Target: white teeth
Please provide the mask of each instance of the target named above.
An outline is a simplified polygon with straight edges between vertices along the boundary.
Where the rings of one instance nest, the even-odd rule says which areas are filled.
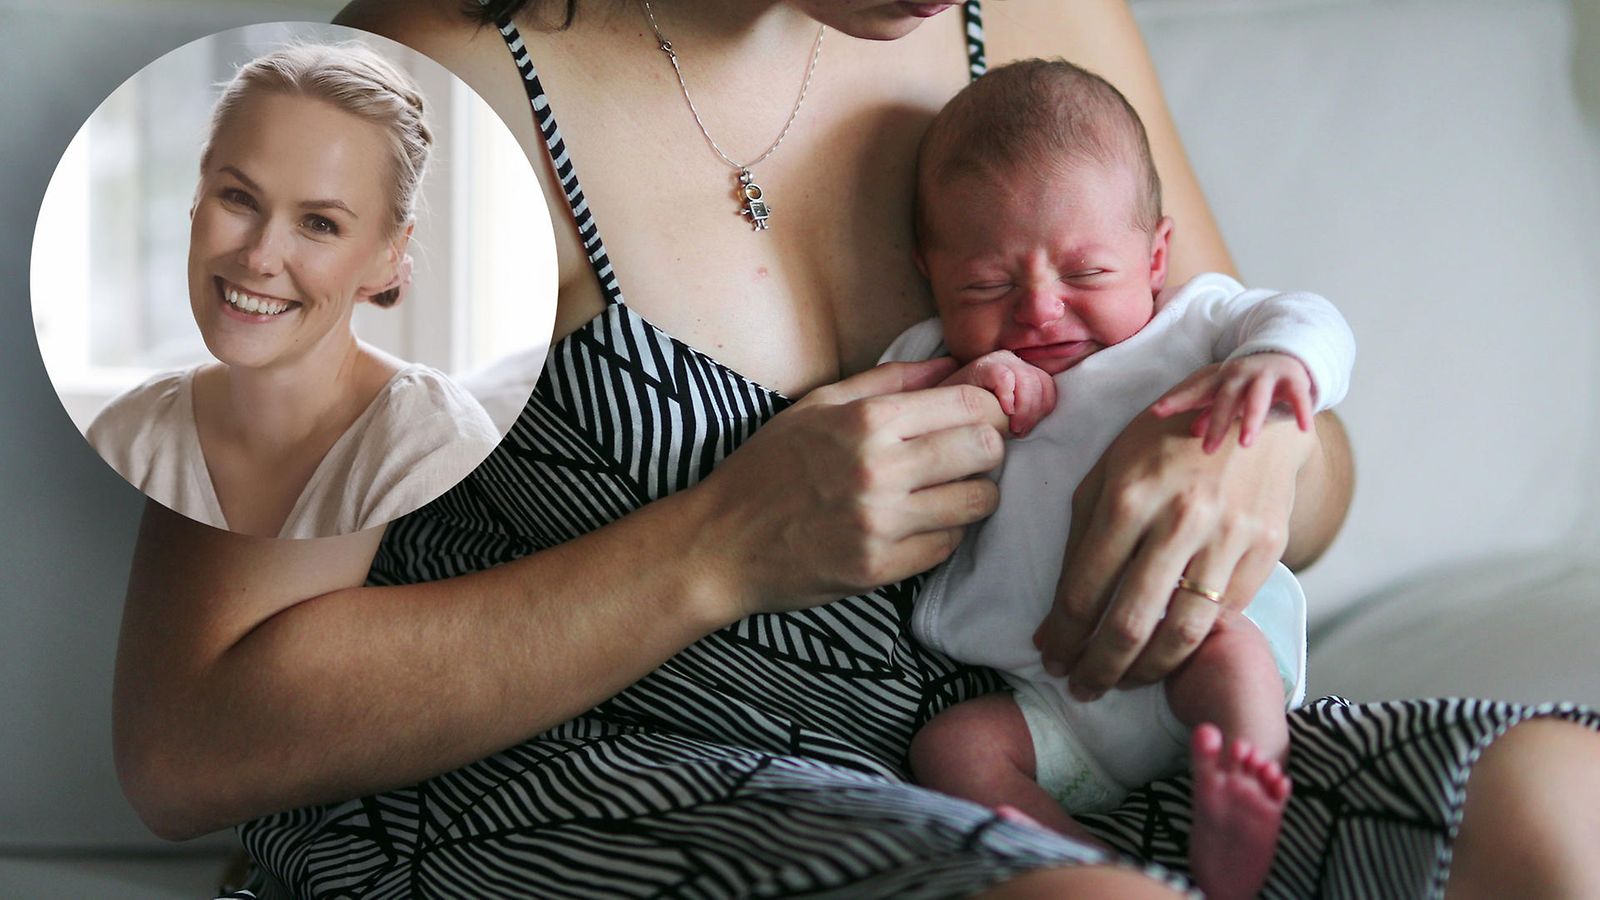
[[[256,297],[233,288],[227,288],[225,292],[225,298],[228,303],[243,311],[255,314],[277,315],[288,309],[290,304],[286,302],[274,301]]]

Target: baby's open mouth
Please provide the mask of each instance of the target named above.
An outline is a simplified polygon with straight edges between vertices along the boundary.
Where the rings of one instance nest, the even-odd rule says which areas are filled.
[[[218,277],[216,281],[222,300],[238,311],[253,315],[264,316],[277,316],[298,305],[296,302],[249,292]]]

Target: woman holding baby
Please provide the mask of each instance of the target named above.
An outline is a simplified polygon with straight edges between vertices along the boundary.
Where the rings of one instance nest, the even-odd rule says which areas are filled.
[[[1062,54],[1116,82],[1145,118],[1169,213],[1184,228],[1169,250],[1172,278],[1232,267],[1175,135],[1136,28],[1123,2],[987,4],[984,28],[943,4],[752,0],[500,4],[485,28],[444,0],[352,4],[344,18],[423,49],[473,84],[523,139],[556,219],[562,290],[550,363],[511,438],[460,488],[384,532],[294,545],[208,533],[152,506],[140,537],[117,671],[118,758],[129,795],[152,828],[174,839],[235,823],[264,873],[258,887],[304,894],[358,885],[365,894],[565,895],[1175,896],[1161,870],[1135,868],[1090,846],[908,783],[904,757],[912,735],[938,711],[999,686],[992,672],[957,665],[908,637],[919,581],[999,499],[981,474],[1001,461],[1005,418],[990,392],[938,385],[953,363],[872,366],[892,338],[930,311],[910,250],[914,149],[931,116],[967,82],[978,34],[990,61]],[[1333,538],[1349,498],[1348,451],[1336,421],[1324,415],[1313,432],[1274,422],[1251,446],[1204,453],[1183,422],[1140,416],[1118,436],[1073,501],[1080,513],[1046,647],[1091,691],[1162,679],[1188,657],[1219,611],[1156,575],[1173,567],[1242,606],[1277,558],[1305,565]],[[1387,844],[1342,843],[1303,789],[1289,805],[1274,890],[1304,889],[1307,868],[1354,892],[1496,895],[1509,883],[1581,890],[1592,835],[1565,824],[1600,800],[1600,738],[1577,725],[1537,721],[1487,746],[1460,800],[1468,750],[1423,761],[1381,741],[1342,774],[1359,782],[1403,763],[1427,772],[1405,794],[1439,819]],[[1180,779],[1137,792],[1119,812],[1087,823],[1106,844],[1167,866],[1183,865],[1186,791]],[[1290,772],[1304,786],[1294,747],[1346,747],[1357,729],[1408,731],[1424,713],[1480,746],[1494,726],[1462,711],[1326,706],[1294,714]],[[1108,607],[1166,614],[1136,639],[1071,627]]]

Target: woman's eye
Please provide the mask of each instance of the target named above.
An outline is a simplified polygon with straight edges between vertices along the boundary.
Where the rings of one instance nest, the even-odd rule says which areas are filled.
[[[247,207],[253,207],[253,199],[247,192],[234,188],[224,188],[220,193],[221,199],[228,204]]]
[[[310,216],[305,220],[306,228],[315,234],[331,236],[339,233],[338,227],[331,219],[321,216]]]

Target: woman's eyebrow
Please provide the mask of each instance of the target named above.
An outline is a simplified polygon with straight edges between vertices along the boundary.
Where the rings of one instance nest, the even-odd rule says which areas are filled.
[[[306,200],[299,204],[300,208],[305,209],[320,210],[334,208],[342,210],[353,218],[359,219],[358,215],[345,203],[337,199]]]
[[[248,188],[258,193],[262,193],[260,186],[238,168],[231,165],[224,165],[220,167],[220,171],[231,174]]]
[[[359,215],[340,199],[317,199],[300,202],[299,207],[303,209],[319,210],[332,208],[342,210],[353,218],[359,219]],[[220,166],[220,171],[231,174],[248,188],[257,193],[264,193],[263,189],[252,179],[235,166],[229,165]]]

